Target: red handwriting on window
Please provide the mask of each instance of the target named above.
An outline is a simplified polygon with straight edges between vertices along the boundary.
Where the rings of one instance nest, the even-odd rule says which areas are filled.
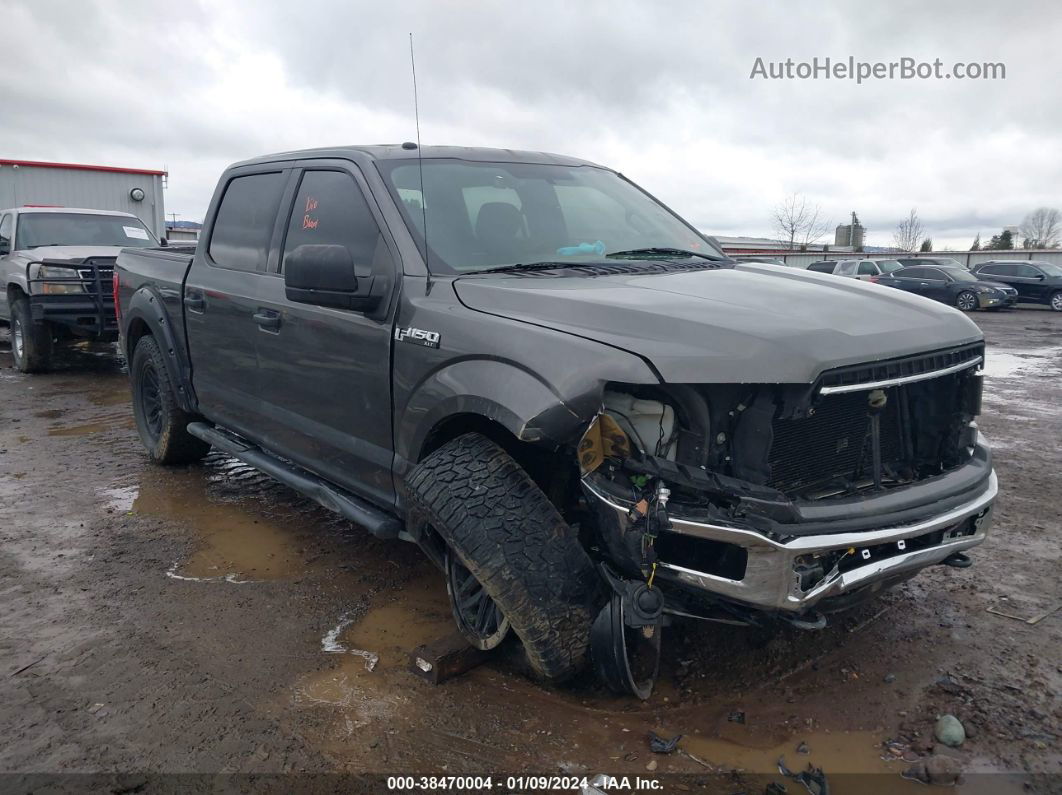
[[[313,217],[309,214],[318,207],[318,201],[312,197],[306,197],[305,212],[302,223],[302,229],[305,230],[309,229],[312,230],[317,228],[319,223],[319,219]]]

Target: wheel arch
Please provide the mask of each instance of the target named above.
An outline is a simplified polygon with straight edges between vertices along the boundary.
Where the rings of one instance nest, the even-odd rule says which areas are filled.
[[[127,361],[131,362],[137,344],[146,336],[154,336],[163,354],[169,376],[176,389],[176,399],[179,406],[188,413],[196,413],[196,402],[191,383],[189,363],[183,341],[183,337],[179,339],[167,314],[167,307],[154,289],[146,286],[135,291],[122,309],[123,340],[122,347]]]

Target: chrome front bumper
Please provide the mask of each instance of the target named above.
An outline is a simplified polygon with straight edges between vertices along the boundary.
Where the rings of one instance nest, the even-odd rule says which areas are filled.
[[[985,538],[992,520],[992,506],[998,491],[997,476],[992,471],[985,489],[969,502],[920,522],[866,531],[795,537],[785,542],[776,542],[753,530],[691,521],[671,514],[672,532],[743,547],[747,553],[747,565],[743,579],[735,580],[690,569],[673,562],[660,561],[657,576],[761,609],[799,613],[830,597],[834,597],[939,563],[956,553],[980,544]],[[942,541],[929,547],[897,554],[843,571],[833,571],[807,589],[802,588],[797,558],[849,549],[857,556],[869,548],[896,543],[896,550],[903,550],[909,540],[947,529]],[[606,506],[616,512],[618,522],[626,524],[630,505],[625,506],[584,478],[584,487]],[[972,533],[948,538],[951,531],[969,530],[972,521]]]

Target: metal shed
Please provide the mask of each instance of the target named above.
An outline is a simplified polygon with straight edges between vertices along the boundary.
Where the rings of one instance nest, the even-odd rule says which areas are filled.
[[[165,236],[165,222],[163,194],[167,172],[158,170],[132,169],[104,166],[17,160],[0,158],[0,209],[24,206],[59,206],[128,212],[138,216],[147,227],[158,236]]]

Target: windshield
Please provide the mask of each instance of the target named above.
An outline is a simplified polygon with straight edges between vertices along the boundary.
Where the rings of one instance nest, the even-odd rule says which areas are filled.
[[[597,167],[518,163],[482,163],[445,159],[423,160],[423,196],[418,161],[382,161],[378,164],[422,252],[424,245],[424,220],[426,216],[429,265],[434,272],[470,273],[509,265],[545,262],[576,263],[601,260],[611,254],[651,248],[680,250],[715,258],[723,256],[703,236],[649,196],[613,172]],[[646,252],[641,258],[676,257],[676,251]]]
[[[882,273],[891,273],[904,267],[898,260],[877,260],[877,263]]]
[[[61,246],[95,246],[146,247],[156,245],[156,241],[140,221],[133,217],[90,214],[84,213],[38,213],[20,213],[16,233],[16,246],[20,249],[29,249],[42,246],[56,245]]]

